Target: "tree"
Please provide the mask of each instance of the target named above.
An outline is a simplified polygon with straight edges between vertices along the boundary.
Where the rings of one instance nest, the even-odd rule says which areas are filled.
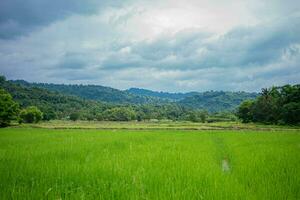
[[[191,111],[190,111],[187,116],[188,116],[187,119],[189,121],[194,122],[198,122],[199,120],[195,112]]]
[[[19,105],[15,102],[13,100],[12,96],[4,90],[2,89],[0,89],[0,127],[4,127],[9,125],[11,121],[12,120],[17,119],[18,114],[19,110]]]
[[[206,122],[207,114],[206,112],[200,112],[199,117],[201,122],[204,123]]]
[[[57,116],[55,112],[51,109],[46,109],[44,110],[43,111],[43,120],[47,121],[52,120],[57,118]]]
[[[70,120],[75,121],[77,121],[80,117],[80,113],[78,112],[75,112],[71,113],[69,117],[70,117]]]
[[[104,119],[104,118],[102,114],[103,113],[97,113],[95,117],[97,121],[103,121]]]
[[[297,102],[290,102],[292,103],[285,104],[282,109],[282,120],[287,124],[295,124],[300,123],[300,102],[296,103]]]
[[[22,110],[20,114],[20,119],[21,117],[22,122],[29,123],[37,123],[42,120],[43,117],[43,113],[35,106],[31,106],[27,107],[28,108]]]
[[[240,106],[238,108],[237,115],[241,120],[242,118],[242,122],[247,123],[251,121],[252,121],[252,115],[251,111],[254,103],[255,102],[251,100],[247,100],[243,102],[242,102]]]

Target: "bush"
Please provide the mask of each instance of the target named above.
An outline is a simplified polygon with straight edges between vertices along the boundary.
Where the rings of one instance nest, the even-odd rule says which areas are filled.
[[[29,123],[37,123],[43,119],[43,113],[35,106],[29,106],[31,107],[27,107],[27,108],[22,110],[20,114],[20,118],[22,122]]]
[[[43,112],[43,120],[47,121],[56,119],[57,117],[56,113],[52,110],[49,109]]]
[[[97,113],[96,116],[95,116],[97,121],[103,121],[104,119],[103,115],[101,114],[103,113]]]
[[[70,116],[70,120],[75,121],[76,121],[80,118],[80,114],[77,112],[73,112],[75,113],[71,113]]]
[[[18,114],[19,110],[19,105],[15,102],[13,100],[11,95],[4,90],[2,89],[0,89],[0,127],[3,127],[8,126],[11,121],[12,120],[17,119]]]
[[[300,123],[300,103],[292,102],[291,103],[285,104],[282,109],[282,121],[283,121],[287,124],[296,124]]]
[[[237,116],[241,119],[243,123],[247,123],[251,121],[252,121],[252,108],[254,103],[255,102],[251,100],[247,100],[243,102],[242,102],[240,106],[238,107]]]
[[[105,119],[111,121],[128,121],[136,119],[136,115],[135,111],[129,108],[121,107],[117,108],[114,108],[107,110],[103,113]]]

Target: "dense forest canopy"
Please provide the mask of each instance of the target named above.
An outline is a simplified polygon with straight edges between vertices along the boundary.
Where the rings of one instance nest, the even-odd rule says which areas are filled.
[[[180,93],[158,92],[150,90],[137,88],[131,88],[127,90],[126,91],[126,92],[137,95],[144,96],[155,97],[169,100],[174,101],[182,100],[183,99],[187,97],[188,97],[192,96],[200,93],[196,92]]]

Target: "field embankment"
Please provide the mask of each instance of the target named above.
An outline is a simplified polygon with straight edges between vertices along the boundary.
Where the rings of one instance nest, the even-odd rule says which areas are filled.
[[[203,123],[198,123],[183,121],[179,121],[175,122],[171,121],[154,121],[136,122],[138,121],[124,122],[102,121],[103,122],[95,121],[81,121],[59,120],[54,120],[46,122],[45,121],[37,124],[27,124],[17,125],[14,127],[19,127],[26,128],[24,127],[35,128],[62,129],[117,129],[140,130],[255,130],[276,131],[293,130],[295,131],[300,130],[300,126],[276,125],[269,125],[253,123],[227,122]]]

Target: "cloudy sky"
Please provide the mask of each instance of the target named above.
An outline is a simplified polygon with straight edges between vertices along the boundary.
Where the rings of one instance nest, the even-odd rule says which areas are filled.
[[[138,87],[156,90],[174,92],[215,90],[246,91],[258,91],[263,87],[275,85],[300,83],[300,0],[183,0],[43,0],[0,0],[0,74],[4,75],[9,79],[22,79],[33,82],[98,84],[123,89]]]

